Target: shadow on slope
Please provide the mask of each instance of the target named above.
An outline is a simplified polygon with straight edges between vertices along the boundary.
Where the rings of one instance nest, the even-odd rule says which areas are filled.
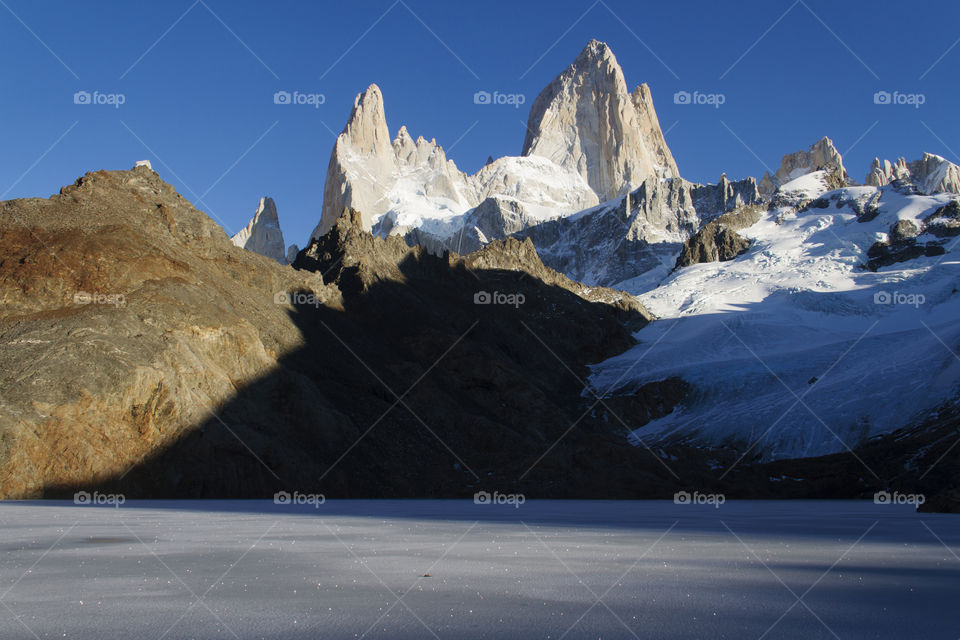
[[[633,342],[628,328],[647,321],[638,311],[585,299],[560,286],[549,284],[518,270],[467,267],[462,260],[406,249],[395,263],[388,243],[368,237],[383,253],[354,262],[348,246],[334,260],[335,281],[345,294],[342,310],[318,304],[307,292],[286,292],[292,306],[289,313],[302,335],[302,346],[279,358],[277,370],[239,390],[235,397],[169,447],[146,458],[126,473],[86,485],[50,488],[47,497],[65,496],[78,489],[119,491],[131,498],[267,497],[278,491],[320,492],[335,497],[468,497],[478,490],[526,492],[532,496],[593,497],[634,497],[673,492],[663,485],[669,473],[646,451],[629,446],[623,426],[600,418],[581,393],[587,365],[626,350]]]

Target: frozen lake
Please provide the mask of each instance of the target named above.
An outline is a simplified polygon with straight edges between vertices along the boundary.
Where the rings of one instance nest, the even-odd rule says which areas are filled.
[[[727,502],[718,508],[662,502],[528,501],[518,508],[461,501],[330,501],[316,507],[275,505],[271,502],[128,502],[118,508],[61,503],[0,502],[0,639],[310,638],[458,639],[467,638],[897,638],[960,638],[960,516],[916,514],[912,507],[856,502]]]

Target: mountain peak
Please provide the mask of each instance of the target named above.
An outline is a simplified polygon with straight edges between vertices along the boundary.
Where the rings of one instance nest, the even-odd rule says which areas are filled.
[[[377,84],[370,84],[366,90],[356,96],[349,118],[332,151],[324,187],[321,220],[310,237],[318,237],[331,228],[346,207],[362,211],[369,225],[375,203],[382,198],[393,170],[394,150],[386,120],[383,95]],[[343,178],[347,170],[344,165],[348,158],[365,158],[364,180],[369,182],[368,188],[357,191]]]
[[[616,59],[610,47],[604,42],[595,39],[591,39],[577,57],[572,65],[579,66],[585,63],[607,60],[611,59],[616,63]]]
[[[897,181],[912,183],[921,193],[930,194],[945,192],[950,193],[960,193],[960,168],[943,157],[925,151],[921,159],[909,163],[902,157],[892,164],[887,159],[881,162],[879,158],[874,159],[864,184],[880,187]]]
[[[386,121],[383,97],[379,87],[375,84],[371,84],[367,89],[356,97],[352,111],[343,132],[347,138],[347,142],[357,151],[361,153],[389,153],[390,145],[389,132]]]
[[[809,147],[807,151],[798,151],[791,154],[784,155],[781,161],[781,165],[773,176],[773,182],[778,187],[796,178],[815,171],[824,170],[837,173],[845,183],[849,183],[849,178],[843,164],[843,158],[829,137],[824,136]]]
[[[257,210],[247,225],[231,238],[234,245],[276,260],[282,264],[286,264],[285,246],[275,203],[269,196],[265,196],[260,199]]]
[[[522,154],[546,157],[562,167],[578,171],[602,201],[622,196],[651,177],[676,177],[678,172],[659,125],[648,86],[642,84],[631,94],[627,87],[623,72],[611,49],[603,42],[591,40],[575,60],[540,93],[532,105]]]

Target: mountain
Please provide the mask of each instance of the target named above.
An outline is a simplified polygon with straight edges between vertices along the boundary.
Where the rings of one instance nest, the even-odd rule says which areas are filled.
[[[638,347],[593,367],[592,389],[609,389],[612,396],[629,397],[649,385],[681,380],[687,389],[668,413],[634,432],[635,440],[654,447],[668,443],[727,449],[755,461],[808,458],[858,450],[895,431],[928,423],[942,429],[942,418],[960,407],[960,364],[955,355],[960,344],[960,298],[956,283],[956,237],[960,232],[960,202],[951,194],[922,195],[898,185],[834,187],[841,161],[836,160],[780,186],[768,204],[740,209],[703,227],[675,271],[655,288],[629,288],[660,319],[637,333]],[[886,456],[906,455],[902,446],[890,441]],[[632,367],[642,353],[644,368]],[[811,164],[788,162],[799,169]]]
[[[283,236],[280,226],[276,206],[272,198],[268,197],[262,197],[259,202],[257,210],[254,216],[246,226],[230,238],[234,245],[273,259],[282,264],[287,262]]]
[[[514,236],[531,238],[546,264],[584,283],[644,290],[655,285],[672,269],[683,244],[706,222],[740,206],[759,203],[761,199],[756,182],[752,178],[731,182],[723,174],[716,185],[701,185],[678,178],[666,179],[650,178],[624,197],[574,215],[544,222],[515,232]]]
[[[800,177],[818,171],[825,171],[834,181],[837,186],[843,186],[850,182],[840,153],[829,138],[823,137],[815,143],[806,151],[799,151],[783,156],[780,166],[772,178],[772,184],[774,188],[779,187]]]
[[[129,497],[264,497],[280,490],[322,492],[329,496],[469,496],[480,488],[524,490],[546,496],[669,494],[666,472],[650,454],[628,445],[621,424],[612,425],[598,413],[583,415],[590,402],[578,395],[589,364],[622,352],[651,317],[628,293],[581,285],[542,265],[531,242],[503,239],[465,257],[437,257],[396,237],[378,238],[363,228],[361,214],[349,210],[330,231],[298,254],[296,269],[234,246],[223,230],[145,166],[131,170],[90,172],[48,199],[32,198],[0,202],[0,237],[8,257],[0,263],[0,498],[67,496],[78,490],[120,490]]]
[[[333,227],[342,212],[351,208],[361,211],[364,228],[382,235],[403,235],[413,230],[422,244],[441,244],[450,241],[462,227],[465,213],[492,197],[512,200],[525,206],[537,220],[574,212],[597,203],[597,197],[579,175],[542,158],[507,157],[492,161],[472,176],[461,172],[436,142],[419,137],[414,141],[405,127],[401,127],[393,141],[389,140],[382,93],[377,85],[372,85],[358,96],[344,130],[338,137],[331,155],[325,187],[321,220],[311,235],[314,240]]]
[[[216,475],[227,483],[240,480],[249,454],[235,435],[261,451],[279,451],[291,466],[311,464],[304,438],[333,447],[356,436],[357,428],[319,396],[314,383],[290,368],[278,370],[278,360],[302,344],[302,334],[285,306],[275,304],[274,293],[300,289],[335,307],[341,295],[314,275],[281,266],[275,260],[236,247],[218,225],[196,209],[148,167],[139,166],[129,171],[99,171],[86,174],[48,199],[31,198],[0,202],[0,238],[9,257],[0,264],[0,375],[4,410],[0,412],[0,497],[9,498],[49,495],[56,487],[95,485],[128,472],[149,457],[198,435],[209,420],[253,381],[272,375],[272,384],[250,390],[241,417],[230,420],[230,427],[206,428],[199,450],[220,452],[199,463],[211,479],[182,491],[202,493]],[[171,467],[167,475],[175,485],[177,471]],[[300,430],[296,423],[311,425],[308,433]]]
[[[358,497],[468,496],[478,490],[519,491],[537,497],[665,497],[680,489],[716,490],[743,497],[856,497],[889,488],[956,495],[960,461],[955,437],[960,420],[960,302],[955,275],[960,222],[959,167],[932,153],[911,163],[873,161],[865,187],[854,184],[829,137],[783,158],[775,174],[699,185],[680,176],[660,129],[647,85],[628,92],[619,65],[607,45],[594,41],[533,102],[523,156],[491,159],[472,176],[462,172],[437,143],[401,129],[390,139],[382,91],[374,84],[358,95],[331,154],[320,222],[304,248],[284,247],[274,202],[264,197],[248,227],[232,239],[148,167],[88,173],[53,196],[0,202],[0,449],[0,497],[58,496],[102,487],[136,497],[261,497],[280,490]]]
[[[338,137],[331,155],[325,186],[321,220],[310,237],[318,238],[332,228],[343,211],[351,208],[362,212],[364,228],[369,230],[378,219],[389,211],[417,216],[420,221],[442,220],[472,206],[476,197],[465,176],[434,141],[428,142],[420,136],[415,142],[403,126],[391,143],[387,126],[382,93],[378,86],[373,85],[358,95],[344,130]]]
[[[351,114],[331,153],[321,221],[311,235],[315,239],[334,226],[341,212],[352,207],[361,210],[363,227],[380,236],[401,235],[410,246],[425,246],[434,253],[476,251],[491,241],[511,236],[532,239],[546,265],[592,285],[612,285],[654,270],[647,279],[662,277],[672,267],[681,246],[705,222],[740,205],[759,202],[761,196],[753,179],[730,182],[724,174],[716,185],[699,185],[682,179],[663,136],[647,84],[628,91],[622,70],[608,45],[594,40],[587,44],[576,60],[542,91],[532,105],[522,156],[491,159],[474,175],[463,174],[434,141],[413,140],[404,126],[390,143],[382,94],[375,84],[357,96]]]
[[[569,67],[553,80],[536,98],[531,107],[522,154],[546,157],[560,166],[580,173],[602,202],[622,196],[652,177],[675,177],[679,175],[674,159],[664,140],[647,85],[640,86],[631,94],[627,87],[622,70],[610,48],[604,43],[592,40]]]
[[[903,157],[893,164],[886,160],[882,162],[875,157],[864,184],[874,186],[882,186],[898,182],[913,185],[919,193],[930,195],[944,192],[960,194],[960,167],[937,155],[925,152],[922,159],[908,163]]]

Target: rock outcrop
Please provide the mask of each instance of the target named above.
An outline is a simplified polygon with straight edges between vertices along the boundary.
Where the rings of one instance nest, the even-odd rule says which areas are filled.
[[[652,177],[612,206],[600,206],[573,216],[555,219],[515,232],[516,237],[532,239],[545,264],[587,284],[612,286],[635,277],[646,277],[651,287],[672,268],[684,242],[693,236],[703,224],[720,215],[736,208],[759,203],[762,199],[754,178],[731,182],[723,175],[717,185],[700,185],[678,178],[663,180]]]
[[[676,263],[676,269],[702,263],[727,261],[734,259],[748,250],[751,242],[736,232],[753,225],[761,218],[762,210],[759,206],[747,206],[735,211],[724,214],[706,224],[689,240],[685,242]]]
[[[770,197],[776,189],[776,186],[767,170],[758,185],[758,189],[761,195],[766,198]]]
[[[946,254],[946,249],[942,243],[935,240],[920,242],[918,238],[929,230],[934,237],[945,237],[943,231],[950,229],[948,214],[941,216],[941,211],[949,210],[952,205],[947,205],[932,214],[919,225],[908,219],[903,219],[890,226],[887,236],[887,240],[874,243],[867,251],[868,260],[866,266],[870,271],[876,271],[880,268],[915,259],[922,256],[933,257]],[[954,200],[952,209],[957,207]]]
[[[264,197],[260,199],[256,213],[247,225],[230,238],[234,245],[273,259],[282,264],[287,264],[284,240],[278,217],[276,206],[272,198]]]
[[[881,162],[879,158],[874,158],[864,184],[880,187],[890,184],[901,184],[912,185],[920,193],[928,195],[943,192],[960,194],[960,167],[935,154],[925,153],[920,160],[908,162],[902,157],[892,164],[888,159]]]
[[[562,167],[578,172],[602,201],[622,196],[652,177],[677,177],[678,170],[661,132],[648,86],[642,85],[630,94],[622,70],[607,44],[593,40],[584,49],[572,64],[548,85],[537,97],[531,107],[522,154],[544,156]]]
[[[849,177],[844,167],[842,156],[829,138],[824,137],[809,147],[808,151],[799,151],[783,156],[780,166],[772,178],[773,185],[778,187],[804,175],[821,170],[830,175],[835,183],[834,189],[850,183]],[[764,183],[764,189],[768,189],[768,183]]]
[[[331,155],[326,178],[321,219],[310,237],[317,238],[332,228],[343,211],[351,208],[362,212],[364,228],[371,229],[374,219],[393,208],[404,209],[404,196],[427,196],[419,205],[428,207],[448,204],[456,210],[469,208],[472,202],[465,176],[452,161],[447,160],[443,150],[435,141],[428,142],[421,137],[414,141],[403,126],[394,140],[390,140],[381,90],[374,84],[357,96],[345,128],[338,137]],[[404,190],[405,183],[412,185],[412,189]]]

